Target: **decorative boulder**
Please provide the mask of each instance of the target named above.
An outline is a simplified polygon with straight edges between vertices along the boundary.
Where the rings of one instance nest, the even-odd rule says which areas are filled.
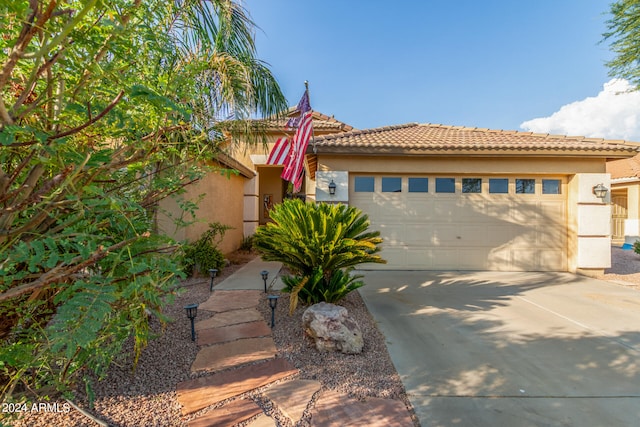
[[[309,307],[303,314],[302,319],[304,332],[315,341],[316,348],[320,351],[338,351],[348,354],[352,354],[361,353],[363,346],[363,340],[362,333],[357,323],[348,315],[348,311],[343,307],[332,304],[322,302]]]

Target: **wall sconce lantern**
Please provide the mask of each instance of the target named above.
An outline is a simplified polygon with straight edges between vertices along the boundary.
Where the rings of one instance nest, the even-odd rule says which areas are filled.
[[[209,269],[210,277],[211,278],[210,285],[210,292],[213,291],[214,278],[215,278],[218,272],[218,269]]]
[[[194,320],[197,316],[197,312],[198,304],[190,304],[183,307],[186,311],[187,317],[190,319],[191,323],[191,331],[192,341],[195,341],[195,333]]]
[[[594,195],[602,200],[604,200],[609,190],[601,183],[593,187],[593,193]]]
[[[267,281],[269,272],[266,270],[264,270],[260,273],[264,283],[264,293],[267,293]]]
[[[337,186],[334,181],[333,179],[332,179],[328,186],[329,194],[333,196],[334,194],[335,196]]]
[[[271,328],[273,328],[275,323],[275,310],[279,296],[275,295],[270,295],[266,298],[268,298],[269,305],[271,309]]]

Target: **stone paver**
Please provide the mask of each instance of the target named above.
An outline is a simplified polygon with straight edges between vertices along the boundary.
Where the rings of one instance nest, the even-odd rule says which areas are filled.
[[[244,309],[234,310],[217,313],[214,316],[204,320],[199,321],[195,323],[195,327],[196,331],[212,328],[227,326],[248,322],[258,321],[264,319],[260,312],[259,312],[254,308]]]
[[[199,305],[199,309],[215,312],[222,312],[239,309],[254,308],[258,305],[263,292],[256,290],[215,290],[210,298],[206,301]]]
[[[276,423],[274,419],[264,414],[260,415],[259,417],[247,424],[247,427],[277,427]]]
[[[189,427],[231,427],[239,423],[262,413],[262,409],[252,400],[248,399],[241,399],[231,402],[220,408],[215,409],[187,423]]]
[[[275,385],[266,390],[264,393],[278,408],[281,412],[291,420],[293,424],[297,423],[301,418],[310,401],[314,394],[320,390],[321,386],[320,382],[312,380],[294,380]]]
[[[396,400],[375,398],[369,398],[364,402],[356,401],[333,391],[324,392],[317,402],[312,414],[311,427],[349,427],[353,426],[382,427],[403,427],[412,426],[413,422],[404,403]]]
[[[260,364],[244,366],[240,368],[182,382],[177,385],[177,397],[182,406],[182,414],[187,415],[211,405],[293,375],[300,372],[285,359],[277,358]]]
[[[228,342],[244,338],[253,338],[271,336],[271,329],[263,320],[259,321],[209,329],[202,330],[198,332],[198,345],[203,346]]]
[[[275,345],[271,337],[257,338],[244,339],[202,348],[198,353],[191,367],[191,372],[206,371],[218,371],[252,362],[275,357],[277,352]]]

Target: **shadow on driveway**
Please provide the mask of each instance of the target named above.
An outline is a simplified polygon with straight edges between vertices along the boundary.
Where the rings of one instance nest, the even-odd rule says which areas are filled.
[[[359,290],[367,306],[386,338],[389,352],[419,418],[423,426],[621,426],[636,425],[640,419],[640,292],[601,281],[565,273],[431,272],[365,271],[365,287]]]

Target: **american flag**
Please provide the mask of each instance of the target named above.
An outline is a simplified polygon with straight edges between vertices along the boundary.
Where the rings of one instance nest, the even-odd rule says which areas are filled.
[[[288,138],[279,138],[276,142],[268,157],[267,162],[268,165],[285,165],[289,158],[291,144]]]
[[[299,112],[299,116],[293,117],[288,120],[285,127],[291,129],[299,127],[301,121],[305,113],[311,110],[309,99],[308,90],[305,91],[297,106],[295,111]]]
[[[292,183],[294,187],[294,192],[298,192],[302,186],[304,171],[304,163],[305,155],[313,130],[312,111],[310,110],[301,115],[301,120],[295,134],[290,152],[290,157],[280,177]]]

